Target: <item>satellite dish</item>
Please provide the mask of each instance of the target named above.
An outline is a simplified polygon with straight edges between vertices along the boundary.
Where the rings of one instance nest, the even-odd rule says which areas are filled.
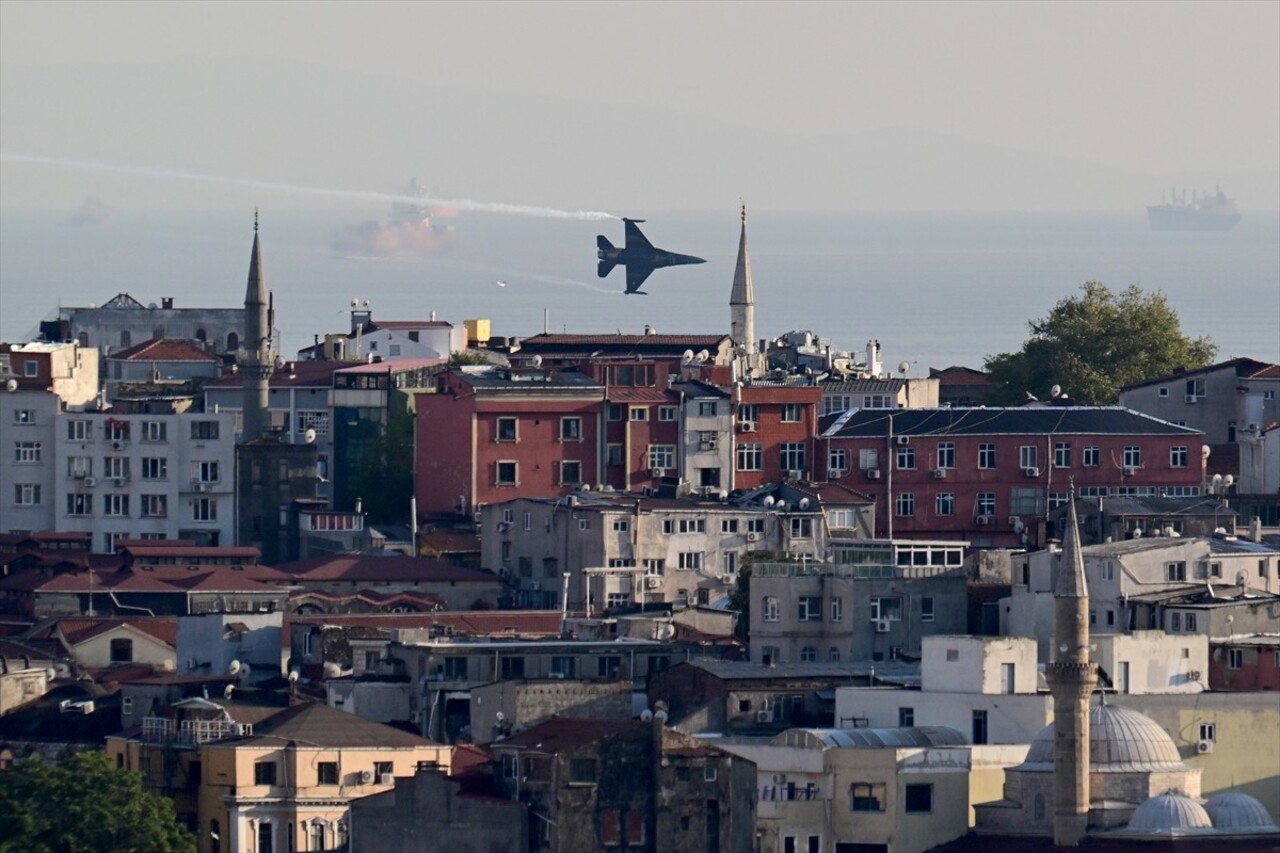
[[[1221,486],[1223,482],[1223,478],[1221,474],[1214,474],[1210,481],[1215,488]]]
[[[905,375],[909,371],[910,367],[910,363],[904,360],[898,365],[898,369],[901,374]]]
[[[45,671],[47,681],[53,681],[57,676],[56,670],[53,668],[47,668]]]
[[[241,671],[242,663],[238,660],[232,660],[228,666],[228,673],[231,675],[237,675]]]
[[[5,386],[8,392],[15,392],[18,388],[18,384],[17,379],[11,378],[6,381]]]
[[[687,364],[691,363],[694,358],[694,353],[690,348],[684,351],[682,358],[682,363]]]
[[[308,428],[304,433],[304,440],[306,444],[313,444],[316,440],[317,435],[315,428]]]
[[[586,492],[591,492],[591,487],[589,483],[583,483],[581,486],[581,491]]]
[[[500,710],[495,713],[495,719],[499,722],[505,721],[506,717],[505,713]]]
[[[289,672],[288,679],[291,684],[295,684],[299,681],[300,677],[300,670],[294,669]]]
[[[675,625],[667,623],[660,626],[657,633],[657,639],[664,641],[672,639],[676,633]]]
[[[1059,646],[1059,651],[1065,654],[1068,650],[1068,645],[1064,644],[1063,644]]]
[[[323,667],[323,671],[326,678],[336,678],[341,676],[341,668],[336,662],[326,662]]]
[[[535,367],[540,367],[543,362],[542,355],[534,355],[531,360],[532,365]]]
[[[245,680],[250,676],[251,667],[247,664],[242,664],[239,671],[238,676],[240,680]]]
[[[789,506],[785,500],[778,500],[775,505],[775,508],[781,512],[785,512]]]
[[[1228,474],[1222,479],[1222,485],[1229,488],[1234,484],[1235,480],[1234,475]]]
[[[228,684],[224,689],[223,695],[225,700],[231,700],[236,685]]]
[[[727,489],[721,488],[718,493],[719,499],[723,501],[727,500],[729,493]]]
[[[640,714],[640,719],[644,721],[649,721],[653,719],[654,715],[651,710],[646,708]]]
[[[706,362],[710,357],[708,350],[704,349],[699,352],[696,359],[700,362]]]
[[[1210,447],[1207,445],[1202,445],[1201,451],[1202,459],[1208,459],[1210,455],[1211,451]]]
[[[1020,518],[1015,520],[1013,527],[1015,533],[1022,533],[1025,528],[1023,521]]]
[[[665,710],[658,710],[653,714],[653,718],[658,721],[662,723],[666,722],[668,718],[668,712]]]
[[[353,297],[350,302],[352,309],[358,308],[359,304],[358,298]]]
[[[775,498],[771,495],[767,495],[763,500],[764,506],[768,507],[772,507],[775,503]]]
[[[810,505],[810,501],[808,497],[805,497],[800,499],[798,506],[800,510],[807,510]]]
[[[1062,389],[1060,385],[1055,384],[1051,387],[1050,392],[1051,396],[1056,398],[1062,396]]]
[[[64,678],[69,677],[71,673],[69,665],[63,662],[59,662],[55,664],[54,670],[57,677]]]

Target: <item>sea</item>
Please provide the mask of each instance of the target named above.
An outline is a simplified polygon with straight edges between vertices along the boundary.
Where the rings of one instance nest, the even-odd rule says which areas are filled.
[[[1028,325],[1093,279],[1118,290],[1132,284],[1163,294],[1180,317],[1185,334],[1211,337],[1221,359],[1241,356],[1280,363],[1280,213],[1246,213],[1239,226],[1227,233],[1154,233],[1141,210],[1131,213],[751,213],[747,225],[759,339],[808,330],[837,349],[861,352],[872,339],[880,342],[886,370],[907,363],[909,376],[952,365],[980,367],[989,355],[1017,350],[1028,335]],[[352,255],[332,248],[339,230],[379,216],[378,211],[262,209],[260,231],[265,277],[275,300],[278,347],[286,359],[327,332],[349,332],[351,304],[368,302],[375,320],[488,318],[493,335],[523,337],[541,332],[640,333],[647,325],[662,333],[728,333],[731,289],[740,230],[739,211],[652,214],[642,227],[654,245],[707,259],[703,265],[658,269],[645,284],[646,295],[625,296],[623,269],[597,278],[596,234],[622,243],[622,223],[465,213],[451,220],[448,244],[422,257],[392,258]],[[0,341],[30,340],[40,321],[61,306],[89,306],[125,292],[147,305],[171,296],[176,307],[230,307],[242,304],[253,234],[253,212],[119,212],[97,225],[72,225],[68,213],[0,211]]]

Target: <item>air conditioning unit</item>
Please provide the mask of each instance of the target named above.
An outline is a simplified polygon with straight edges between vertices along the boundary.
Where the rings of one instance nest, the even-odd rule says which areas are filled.
[[[657,576],[650,576],[645,579],[646,588],[651,589],[656,589],[661,587],[662,583],[662,578]]]
[[[1196,750],[1198,754],[1208,754],[1214,752],[1214,741],[1205,739],[1197,742]]]
[[[887,634],[890,630],[890,621],[886,619],[875,620],[875,633],[882,634]]]
[[[1037,467],[1027,467],[1023,469],[1024,475],[1029,478],[1038,478],[1040,475],[1040,469]]]
[[[789,479],[800,480],[804,479],[804,472],[801,470],[789,470],[787,473]]]
[[[699,444],[699,451],[711,451],[715,450],[716,446],[715,441],[700,441]]]
[[[209,488],[209,484],[202,482],[197,482],[194,486],[194,490],[201,493],[206,492]]]
[[[762,534],[758,532],[753,531],[747,533],[746,537],[748,542],[758,542],[762,538]]]
[[[510,530],[511,526],[511,522],[504,521],[497,523],[497,531],[501,533]]]
[[[1191,394],[1187,394],[1184,398],[1185,402],[1190,404],[1194,404],[1198,402],[1199,397],[1195,395]]]
[[[901,435],[896,437],[896,444],[899,446],[905,446],[910,444],[910,437],[905,435]]]
[[[772,712],[769,710],[761,710],[756,712],[756,721],[759,723],[768,723],[772,722]]]
[[[86,476],[83,480],[84,485],[88,487],[94,487],[97,483],[96,478],[90,476]]]
[[[119,440],[114,440],[112,443],[112,449],[117,451],[122,450],[126,446],[126,442]]]
[[[656,467],[651,470],[651,476],[656,479],[661,478],[665,476],[665,469]]]
[[[1133,467],[1124,467],[1124,476],[1130,477],[1134,475],[1137,469]]]
[[[870,469],[866,469],[866,475],[869,480],[879,480],[881,477],[881,471],[875,467]]]
[[[844,468],[829,468],[827,473],[828,478],[838,478],[843,477],[846,472]]]
[[[127,478],[120,476],[111,478],[112,484],[118,487],[125,485],[127,481]]]
[[[991,516],[979,516],[975,518],[975,524],[979,526],[988,526],[991,522]]]
[[[361,784],[370,784],[373,779],[373,772],[368,770],[364,770],[359,772],[359,780]]]
[[[378,784],[386,786],[393,786],[395,783],[395,776],[391,773],[381,773],[378,778]]]
[[[939,468],[933,471],[933,479],[945,479],[947,474],[946,469]]]
[[[741,432],[749,433],[757,431],[757,426],[756,422],[743,422],[738,425]]]

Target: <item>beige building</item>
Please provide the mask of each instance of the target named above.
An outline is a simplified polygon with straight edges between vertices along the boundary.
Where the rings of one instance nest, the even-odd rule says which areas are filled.
[[[826,853],[848,849],[891,850],[900,853],[926,851],[963,836],[969,829],[969,751],[959,730],[943,728],[791,729],[766,742],[735,738],[718,738],[713,742],[722,749],[756,762],[758,783],[757,832],[760,853]]]

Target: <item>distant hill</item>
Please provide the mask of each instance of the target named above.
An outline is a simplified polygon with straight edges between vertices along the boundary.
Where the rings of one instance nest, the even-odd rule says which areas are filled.
[[[98,161],[341,189],[393,191],[414,175],[440,194],[544,206],[603,209],[640,215],[654,210],[701,210],[732,206],[743,196],[758,210],[1141,210],[1170,186],[1207,188],[1220,183],[1244,210],[1280,208],[1280,174],[1145,175],[1111,167],[919,131],[888,129],[844,137],[756,131],[664,109],[485,93],[287,62],[184,60],[156,65],[79,65],[39,68],[0,65],[0,97],[4,106],[0,146],[5,152]],[[4,206],[72,209],[90,192],[119,206],[222,207],[244,205],[246,192],[207,185],[4,164]],[[323,204],[300,197],[297,208]]]

